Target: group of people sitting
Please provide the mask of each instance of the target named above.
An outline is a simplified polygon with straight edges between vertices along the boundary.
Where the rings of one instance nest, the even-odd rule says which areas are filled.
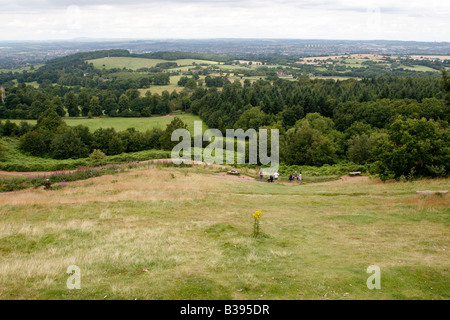
[[[272,175],[270,175],[267,181],[267,182],[272,183],[275,181],[273,180],[277,181],[279,176],[278,172],[276,172]]]
[[[295,180],[297,180],[300,184],[302,180],[302,175],[301,173],[299,174],[298,175],[296,170],[294,175],[290,174],[289,177],[289,181],[291,182]]]
[[[291,182],[295,180],[297,180],[300,184],[302,180],[302,173],[298,174],[296,170],[294,174],[295,175],[291,174],[289,176],[289,181]],[[278,172],[273,173],[275,174],[271,174],[267,180],[268,183],[273,183],[274,181],[278,181],[279,176],[280,176]],[[264,181],[263,180],[264,175],[261,169],[260,174],[260,182]]]

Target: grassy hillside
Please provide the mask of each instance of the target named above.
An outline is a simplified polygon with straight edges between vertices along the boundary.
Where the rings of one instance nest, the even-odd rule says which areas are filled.
[[[4,151],[0,159],[0,170],[5,171],[22,171],[26,172],[43,171],[51,171],[75,169],[82,166],[108,164],[117,164],[132,161],[142,161],[152,159],[161,159],[170,157],[170,151],[160,150],[148,150],[130,153],[124,153],[112,156],[108,156],[101,160],[92,161],[91,159],[87,158],[73,159],[59,160],[48,158],[37,157],[25,154],[19,148],[17,138],[4,137],[0,142]]]
[[[167,60],[159,59],[153,59],[130,57],[107,57],[98,59],[88,60],[88,62],[93,63],[94,67],[100,69],[125,68],[135,70],[142,68],[148,68],[155,67],[158,63],[167,62],[175,62],[182,66],[193,65],[193,63],[200,64],[216,64],[219,62],[205,60],[189,59],[180,59],[171,61]]]
[[[154,165],[147,169],[134,169],[126,173],[70,183],[53,191],[34,189],[0,194],[0,299],[317,299],[449,299],[449,196],[415,196],[415,190],[440,190],[450,188],[448,180],[424,180],[406,183],[382,183],[376,180],[360,179],[337,183],[295,185],[291,186],[226,179],[215,174],[221,168],[213,167],[176,168]],[[369,290],[366,285],[370,264],[381,267],[381,290]],[[81,271],[81,290],[66,289],[69,265],[77,265]],[[264,237],[252,238],[252,213],[257,209],[263,209],[261,227]]]

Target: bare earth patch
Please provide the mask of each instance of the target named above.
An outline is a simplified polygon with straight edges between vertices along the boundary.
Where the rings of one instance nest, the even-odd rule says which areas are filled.
[[[210,174],[207,176],[223,178],[231,180],[239,181],[243,181],[258,182],[258,181],[251,177],[243,175],[238,175],[240,176],[234,175],[230,175],[225,172],[221,172],[221,173],[214,174]]]

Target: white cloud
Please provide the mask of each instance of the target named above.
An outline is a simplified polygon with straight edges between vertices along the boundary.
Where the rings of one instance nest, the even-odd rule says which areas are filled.
[[[104,0],[90,1],[70,1],[42,0],[34,1],[18,0],[14,2],[0,0],[0,19],[3,31],[0,36],[0,40],[21,39],[62,39],[74,37],[129,38],[266,38],[373,39],[433,41],[450,41],[448,32],[449,28],[450,5],[445,1],[436,0],[422,1],[392,1],[320,0],[316,1],[292,0],[258,1],[254,0],[232,1],[209,0],[185,1],[180,0],[162,1],[108,1]],[[79,10],[67,10],[70,6]]]

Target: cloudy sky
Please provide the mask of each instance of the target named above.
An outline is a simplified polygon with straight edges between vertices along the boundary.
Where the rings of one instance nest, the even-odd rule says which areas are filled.
[[[168,0],[164,1],[148,0],[121,0],[117,1],[93,0],[0,0],[0,40],[32,40],[69,39],[81,37],[100,38],[127,38],[150,39],[177,38],[191,39],[208,38],[286,38],[309,39],[348,39],[353,40],[370,39],[429,41],[450,41],[450,0],[383,0],[379,1],[349,0],[199,0]]]

